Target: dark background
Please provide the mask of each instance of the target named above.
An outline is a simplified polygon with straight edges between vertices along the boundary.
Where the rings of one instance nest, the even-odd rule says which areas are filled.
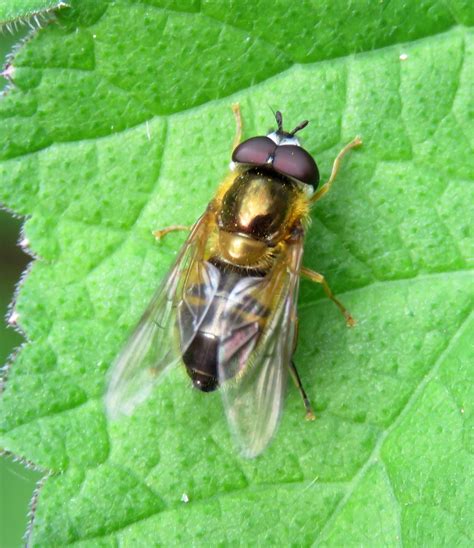
[[[10,457],[2,457],[0,461],[0,548],[7,548],[24,546],[23,536],[27,525],[27,516],[29,505],[36,483],[42,475],[35,471],[26,469],[22,463],[16,462]],[[20,334],[7,326],[5,319],[14,294],[15,288],[21,275],[30,259],[17,245],[22,221],[14,218],[6,211],[0,208],[0,367],[7,363],[12,352],[22,343],[23,339]],[[8,33],[0,34],[0,66],[4,65],[5,59],[12,48],[26,33],[26,29],[20,29],[14,36]],[[4,88],[6,84],[5,78],[0,77],[0,89]]]

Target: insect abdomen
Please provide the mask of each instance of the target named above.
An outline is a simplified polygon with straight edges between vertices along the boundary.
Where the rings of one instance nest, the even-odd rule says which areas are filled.
[[[196,388],[205,392],[216,390],[221,382],[237,375],[257,341],[260,333],[260,325],[267,312],[258,300],[247,295],[248,291],[262,282],[263,278],[258,274],[250,276],[243,270],[233,269],[224,264],[215,261],[207,263],[207,267],[213,270],[219,277],[217,289],[209,304],[202,298],[201,302],[191,299],[187,301],[187,305],[180,307],[178,314],[178,325],[181,336],[181,344],[183,344],[183,327],[199,318],[200,324],[193,338],[182,355],[187,372]],[[191,287],[189,291],[193,293],[196,289]]]
[[[217,337],[207,333],[199,331],[196,335],[187,349],[182,356],[189,376],[191,377],[194,386],[204,392],[210,392],[215,390],[218,386],[218,375],[217,370],[218,364],[217,360],[218,348],[218,341]]]

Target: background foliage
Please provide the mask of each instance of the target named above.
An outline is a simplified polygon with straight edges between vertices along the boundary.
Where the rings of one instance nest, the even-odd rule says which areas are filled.
[[[77,2],[59,12],[56,23],[36,34],[14,59],[11,92],[1,102],[0,199],[27,219],[24,232],[39,258],[24,282],[15,309],[30,341],[12,367],[2,402],[2,446],[55,473],[45,484],[39,500],[32,539],[37,544],[127,545],[214,542],[387,545],[472,544],[473,451],[472,366],[468,353],[472,332],[472,240],[468,231],[472,209],[472,88],[472,10],[467,2],[298,2],[235,2],[165,0]],[[273,122],[270,107],[281,109],[290,125],[309,118],[304,144],[316,156],[324,178],[337,151],[356,134],[362,135],[365,147],[350,156],[331,195],[315,208],[304,263],[324,273],[356,317],[359,325],[350,331],[318,289],[303,282],[300,300],[300,339],[296,359],[319,420],[306,424],[296,390],[290,389],[281,428],[273,444],[260,459],[245,462],[236,455],[223,418],[219,396],[191,392],[182,370],[175,370],[133,418],[111,425],[104,419],[102,399],[106,371],[183,240],[176,235],[157,245],[150,234],[153,228],[196,220],[225,172],[234,130],[230,103],[241,101],[246,136],[264,133]]]

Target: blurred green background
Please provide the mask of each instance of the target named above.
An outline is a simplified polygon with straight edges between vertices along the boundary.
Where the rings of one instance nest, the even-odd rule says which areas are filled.
[[[0,458],[0,548],[20,547],[24,545],[23,537],[27,524],[27,514],[30,500],[37,481],[42,477],[40,473],[25,468],[23,464],[14,461],[9,457]],[[19,346],[23,340],[20,334],[7,326],[5,319],[8,309],[13,297],[15,287],[30,258],[17,245],[22,221],[14,218],[7,212],[0,208],[0,365],[4,365],[15,348]],[[20,29],[14,36],[8,33],[0,34],[0,52],[1,66],[3,66],[6,57],[13,47],[26,33],[26,29]],[[0,76],[0,90],[5,87],[6,81]]]

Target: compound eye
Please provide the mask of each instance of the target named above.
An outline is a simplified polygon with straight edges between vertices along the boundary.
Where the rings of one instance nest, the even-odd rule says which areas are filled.
[[[247,140],[238,145],[233,152],[232,159],[235,162],[245,164],[260,166],[267,164],[269,160],[273,155],[277,146],[269,137],[259,136],[258,137],[254,137]]]
[[[307,151],[300,147],[295,145],[283,145],[277,147],[274,156],[273,167],[277,172],[301,182],[311,185],[316,188],[319,182],[319,172],[316,163],[311,155]]]

